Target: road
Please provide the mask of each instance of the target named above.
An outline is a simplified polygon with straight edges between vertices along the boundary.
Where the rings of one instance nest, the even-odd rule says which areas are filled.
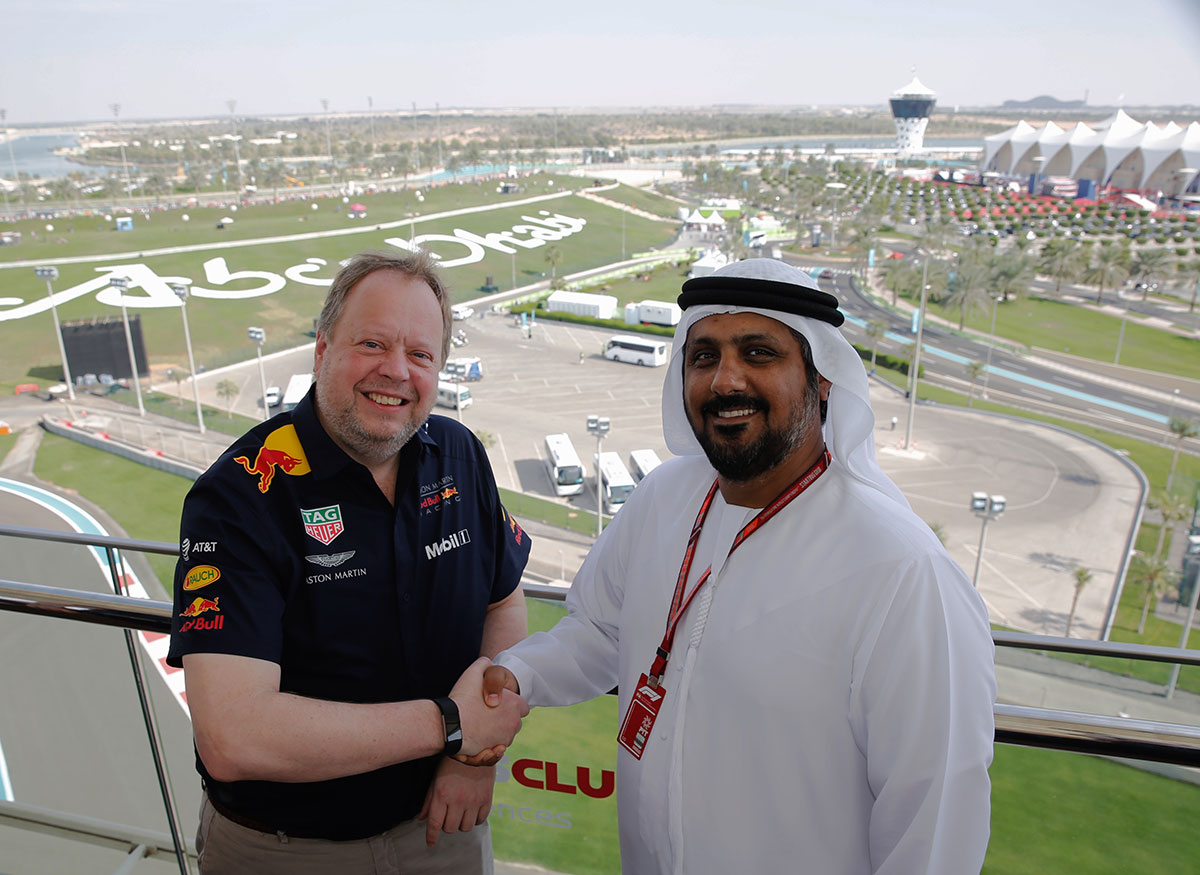
[[[987,338],[954,332],[930,318],[923,329],[922,380],[963,393],[1047,415],[1069,419],[1151,442],[1165,442],[1171,437],[1166,425],[1173,415],[1200,416],[1200,382],[1169,375],[1154,375],[1128,368],[1108,366],[1064,355],[1040,354],[1032,356],[1017,353],[1005,344],[992,347],[989,372],[973,386],[966,369],[968,362],[989,360]],[[846,334],[857,344],[870,349],[876,342],[866,335],[865,324],[875,319],[887,325],[887,336],[879,342],[878,351],[905,358],[911,354],[906,347],[913,341],[911,309],[884,307],[852,282],[843,263],[811,258],[802,260],[803,266],[830,266],[834,275],[821,283],[838,297],[847,313]]]

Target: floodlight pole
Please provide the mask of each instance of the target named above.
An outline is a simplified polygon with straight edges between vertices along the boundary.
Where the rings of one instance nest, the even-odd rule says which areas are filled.
[[[180,282],[170,283],[171,288],[180,300],[186,348],[187,352],[198,425],[200,434],[204,434],[206,430],[204,424],[198,386],[197,377],[190,335],[189,323],[187,313],[187,303],[189,295],[188,283]]]
[[[972,584],[977,589],[988,523],[997,518],[1004,512],[1006,505],[1006,499],[1000,495],[993,495],[989,496],[985,493],[975,491],[972,495],[971,508],[981,520],[981,532],[976,561],[972,578]]]
[[[133,345],[125,298],[125,292],[129,289],[130,281],[128,277],[110,276],[109,285],[118,290],[120,297],[122,316],[129,359],[138,407],[139,415],[145,417],[145,412],[140,385],[140,380]]]
[[[57,267],[38,267],[34,269],[36,276],[45,280],[47,291],[47,296],[51,304],[56,337],[63,366],[64,375],[70,400],[75,402],[76,398],[73,387],[73,381],[69,366],[59,318],[53,294],[52,281],[57,280],[59,275]]]

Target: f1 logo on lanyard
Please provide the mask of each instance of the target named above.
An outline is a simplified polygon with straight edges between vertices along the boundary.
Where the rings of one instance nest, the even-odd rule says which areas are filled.
[[[618,737],[619,744],[637,759],[641,759],[667,692],[661,682],[665,672],[677,625],[694,597],[710,577],[712,568],[706,569],[690,593],[684,594],[698,539],[719,484],[715,480],[701,506],[691,532],[670,608],[663,640],[657,650],[650,672],[641,674],[638,685],[622,723]],[[810,486],[827,469],[832,457],[826,449],[811,468],[778,496],[738,532],[729,550],[730,555],[756,531]]]

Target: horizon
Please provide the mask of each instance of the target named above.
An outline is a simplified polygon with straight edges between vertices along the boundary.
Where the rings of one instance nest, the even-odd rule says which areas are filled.
[[[229,118],[228,101],[236,100],[237,117],[323,117],[326,99],[331,114],[410,113],[414,101],[419,109],[561,111],[565,108],[880,107],[916,74],[937,96],[939,108],[996,108],[1005,100],[1027,100],[1043,94],[1100,107],[1181,107],[1194,104],[1200,75],[1200,5],[1191,0],[1147,0],[1133,14],[1116,0],[1011,0],[1002,16],[952,0],[930,0],[915,14],[886,0],[857,0],[813,15],[782,0],[760,0],[734,8],[711,0],[671,1],[651,6],[616,0],[600,11],[567,9],[539,0],[515,0],[502,9],[469,1],[446,8],[398,8],[372,0],[346,0],[331,23],[327,5],[310,0],[266,1],[252,11],[230,0],[162,4],[146,0],[46,0],[10,10],[5,17],[10,39],[0,62],[0,101],[10,127]]]

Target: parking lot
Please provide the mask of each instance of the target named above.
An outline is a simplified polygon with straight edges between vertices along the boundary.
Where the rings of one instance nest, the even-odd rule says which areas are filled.
[[[915,411],[914,453],[902,450],[907,409],[903,398],[885,387],[872,385],[872,400],[876,415],[876,447],[881,466],[903,490],[920,517],[941,530],[952,556],[973,576],[982,524],[967,508],[973,490],[1005,495],[1009,504],[1004,516],[989,525],[978,581],[995,623],[1025,630],[1062,635],[1073,594],[1073,569],[1082,566],[1092,570],[1095,582],[1082,593],[1073,628],[1074,634],[1094,636],[1100,628],[1139,505],[1140,487],[1136,476],[1114,455],[1078,437],[1030,423],[958,409],[922,406]],[[630,451],[647,447],[668,458],[661,428],[661,387],[666,368],[641,367],[604,360],[601,346],[614,331],[539,320],[528,337],[510,316],[490,313],[454,323],[467,333],[468,344],[452,349],[452,356],[479,356],[485,377],[469,384],[473,405],[461,411],[462,421],[473,430],[491,434],[489,453],[498,485],[592,510],[595,502],[591,477],[596,443],[585,427],[588,415],[610,416],[611,430],[602,447],[627,461]],[[545,434],[568,433],[588,472],[583,495],[554,499],[544,461]],[[202,397],[218,405],[213,386],[228,377],[246,386],[234,408],[248,415],[261,415],[256,362],[252,360],[224,373],[201,378]],[[271,357],[265,364],[268,384],[286,386],[290,374],[311,370],[312,346]],[[544,558],[555,565],[571,565],[555,545]],[[439,406],[436,413],[453,416],[455,411]]]

